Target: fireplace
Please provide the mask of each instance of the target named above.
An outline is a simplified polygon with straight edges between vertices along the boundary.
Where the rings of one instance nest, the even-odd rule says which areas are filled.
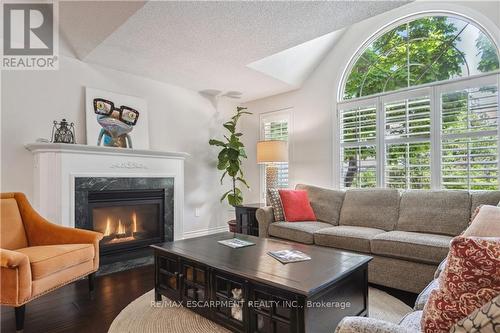
[[[174,232],[174,178],[170,177],[75,177],[75,227],[101,232],[104,236],[100,243],[100,252],[101,264],[125,263],[147,257],[152,259],[152,252],[149,245],[173,240]],[[128,266],[126,263],[120,266]]]
[[[159,243],[164,241],[164,190],[127,190],[123,191],[100,191],[88,193],[88,216],[93,230],[103,233],[104,236],[100,244],[102,256],[142,248],[155,243]]]

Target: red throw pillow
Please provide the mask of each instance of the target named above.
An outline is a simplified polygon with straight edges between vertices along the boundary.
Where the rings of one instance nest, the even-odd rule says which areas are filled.
[[[314,212],[310,204],[306,190],[279,190],[279,194],[281,199],[284,212],[285,220],[289,222],[304,221],[315,221],[316,219]]]
[[[471,238],[458,236],[452,240],[445,270],[439,275],[439,288],[431,292],[429,299],[424,308],[421,322],[424,333],[440,333],[449,332],[451,327],[457,322],[485,304],[495,297],[500,294],[500,238]]]

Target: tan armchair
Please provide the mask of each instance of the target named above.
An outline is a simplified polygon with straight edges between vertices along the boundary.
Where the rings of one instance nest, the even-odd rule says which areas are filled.
[[[1,265],[0,286],[0,304],[15,307],[16,321],[16,330],[22,330],[24,325],[24,312],[26,303],[58,288],[86,276],[89,278],[89,291],[93,292],[93,277],[99,266],[99,242],[102,238],[102,234],[96,232],[60,226],[49,222],[42,217],[32,208],[24,194],[20,193],[2,193],[0,199],[0,261]]]

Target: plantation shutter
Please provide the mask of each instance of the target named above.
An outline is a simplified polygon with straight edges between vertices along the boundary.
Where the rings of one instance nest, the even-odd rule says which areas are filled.
[[[281,119],[274,119],[267,121],[264,118],[263,125],[263,132],[264,140],[279,140],[288,141],[289,130],[289,126],[288,117]],[[288,162],[284,162],[282,163],[274,163],[278,168],[278,188],[288,188],[289,184]]]
[[[376,153],[376,133],[377,113],[375,105],[368,105],[340,110],[340,131],[341,137],[340,141],[341,147],[341,187],[346,188],[360,188],[375,187],[377,183],[376,170],[377,172]]]
[[[385,186],[390,188],[405,189],[431,189],[431,165],[430,160],[431,146],[430,142],[431,122],[430,100],[429,96],[423,96],[414,98],[404,99],[392,102],[384,103],[384,109],[385,169],[384,178]]]
[[[456,91],[446,92],[441,95],[441,126],[442,134],[441,165],[442,187],[447,189],[482,190],[498,190],[498,178],[499,174],[498,157],[498,85],[490,85],[474,88],[463,89]]]

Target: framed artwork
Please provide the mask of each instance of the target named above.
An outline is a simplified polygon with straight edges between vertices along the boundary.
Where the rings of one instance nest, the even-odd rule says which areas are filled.
[[[146,100],[142,98],[86,87],[86,125],[87,145],[123,148],[149,149],[149,133],[148,128],[147,105]]]

